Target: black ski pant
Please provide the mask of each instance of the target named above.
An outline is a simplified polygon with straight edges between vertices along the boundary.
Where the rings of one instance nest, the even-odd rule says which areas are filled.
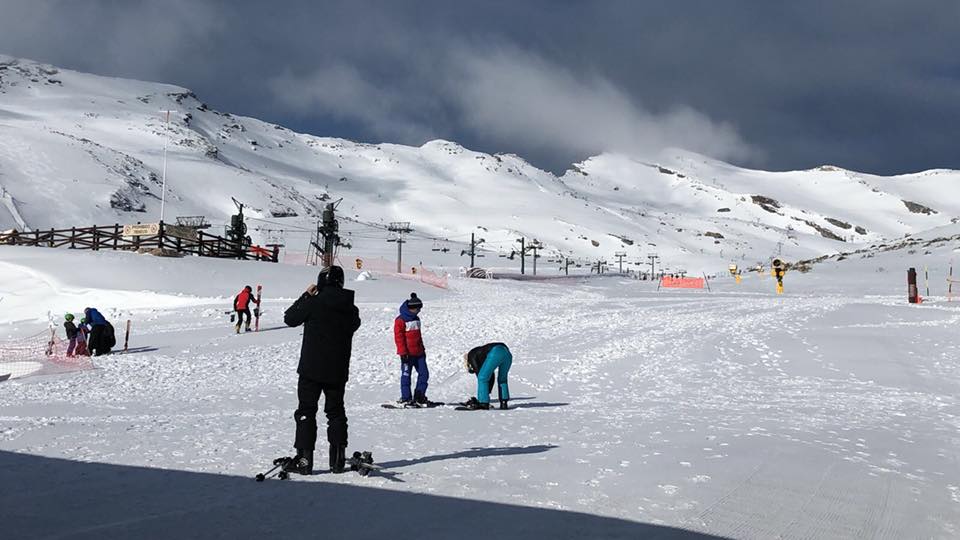
[[[316,417],[318,410],[318,403],[322,393],[325,397],[324,412],[327,418],[327,440],[332,445],[347,446],[347,438],[348,428],[344,405],[345,383],[330,383],[318,382],[300,374],[297,388],[299,405],[294,414],[296,422],[296,434],[294,447],[299,450],[314,450],[317,436],[317,424]]]
[[[94,325],[91,330],[88,343],[88,348],[94,356],[99,356],[110,351],[106,345],[104,333],[105,335],[106,325]]]
[[[244,315],[246,318],[246,323],[245,328],[249,328],[251,323],[251,313],[249,308],[242,310],[235,310],[237,314],[237,319],[236,328],[239,329],[244,319]]]

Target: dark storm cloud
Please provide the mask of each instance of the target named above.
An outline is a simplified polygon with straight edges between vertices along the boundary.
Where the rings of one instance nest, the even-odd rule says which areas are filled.
[[[0,52],[98,73],[168,82],[190,87],[218,108],[255,116],[315,134],[419,144],[434,136],[452,139],[479,150],[519,153],[554,171],[588,155],[602,151],[648,151],[675,145],[743,164],[779,169],[804,168],[824,163],[883,173],[960,166],[956,143],[960,130],[960,3],[953,0],[761,2],[754,1],[620,2],[428,2],[28,1],[0,1]]]

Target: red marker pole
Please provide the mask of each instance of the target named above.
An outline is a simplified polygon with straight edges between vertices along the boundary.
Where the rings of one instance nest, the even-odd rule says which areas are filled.
[[[261,295],[262,289],[262,285],[257,284],[256,296],[255,321],[255,331],[259,332],[260,311]]]

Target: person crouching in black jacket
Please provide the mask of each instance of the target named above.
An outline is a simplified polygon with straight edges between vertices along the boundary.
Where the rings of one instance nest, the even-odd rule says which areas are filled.
[[[348,379],[353,335],[361,324],[358,309],[354,303],[354,291],[344,289],[344,272],[340,266],[332,266],[320,272],[317,285],[310,285],[305,292],[285,313],[284,322],[292,328],[304,324],[303,340],[298,368],[298,407],[294,414],[296,425],[295,446],[298,456],[286,470],[308,475],[313,473],[313,456],[317,435],[316,415],[321,394],[325,395],[324,412],[327,418],[327,435],[330,451],[329,461],[331,472],[342,473],[345,467],[348,428],[344,405],[345,386]]]

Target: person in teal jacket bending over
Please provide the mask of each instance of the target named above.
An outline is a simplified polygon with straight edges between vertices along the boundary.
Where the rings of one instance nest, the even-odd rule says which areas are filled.
[[[504,343],[495,342],[471,349],[464,357],[468,372],[472,373],[477,375],[477,396],[470,399],[462,405],[470,410],[486,410],[490,408],[490,394],[493,388],[495,379],[498,386],[500,409],[508,409],[509,392],[507,376],[512,363],[512,354]],[[494,374],[496,370],[496,380]]]

